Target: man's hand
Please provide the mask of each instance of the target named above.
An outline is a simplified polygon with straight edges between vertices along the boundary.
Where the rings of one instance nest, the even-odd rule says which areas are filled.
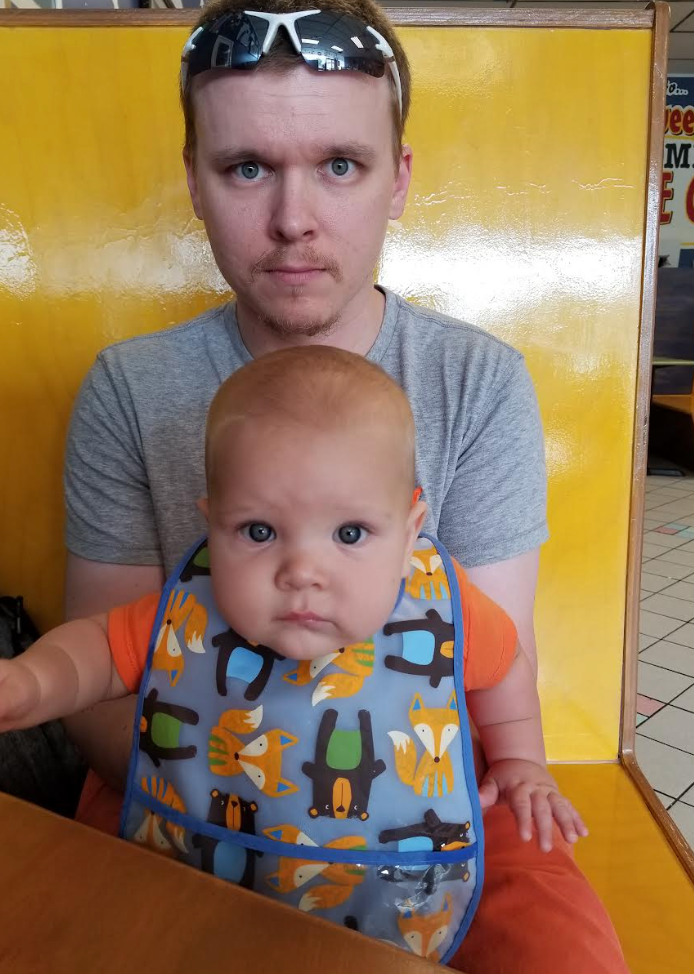
[[[557,823],[565,840],[572,843],[588,835],[588,831],[580,816],[567,799],[561,795],[554,780],[545,767],[530,761],[518,759],[506,759],[491,764],[480,786],[479,793],[481,806],[483,810],[499,802],[508,804],[516,818],[520,836],[523,841],[531,841],[533,820],[537,830],[541,851],[548,852],[552,849],[553,818]]]
[[[41,697],[39,682],[33,671],[19,660],[0,660],[0,732],[31,726],[31,712],[37,710]]]

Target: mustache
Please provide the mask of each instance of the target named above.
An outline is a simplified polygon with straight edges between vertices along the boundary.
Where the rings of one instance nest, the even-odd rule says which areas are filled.
[[[342,277],[340,268],[337,261],[321,253],[313,247],[307,246],[298,251],[287,248],[277,248],[263,255],[251,268],[251,275],[252,281],[261,273],[280,269],[288,264],[323,270],[329,273],[339,282]]]

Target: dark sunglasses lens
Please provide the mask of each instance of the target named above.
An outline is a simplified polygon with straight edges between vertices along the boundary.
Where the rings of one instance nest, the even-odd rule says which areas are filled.
[[[255,67],[262,54],[262,48],[268,29],[268,23],[260,18],[249,18],[242,11],[231,13],[219,19],[208,29],[202,31],[195,40],[193,48],[188,57],[189,77],[213,68],[229,68],[242,69]]]
[[[362,22],[350,16],[328,11],[322,11],[317,14],[298,19],[295,24],[301,44],[301,53],[307,64],[316,70],[325,71],[355,70],[377,77],[382,77],[385,69],[385,61],[383,53],[375,48],[379,41],[366,28]]]

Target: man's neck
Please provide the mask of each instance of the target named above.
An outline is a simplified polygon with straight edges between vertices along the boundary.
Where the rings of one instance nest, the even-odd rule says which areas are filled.
[[[323,344],[360,354],[366,355],[373,345],[381,328],[385,309],[385,297],[381,291],[372,286],[356,295],[344,309],[334,326],[327,334],[314,337],[296,335],[280,336],[273,330],[247,305],[239,299],[236,304],[236,313],[240,335],[247,349],[254,358],[286,347],[304,345]]]

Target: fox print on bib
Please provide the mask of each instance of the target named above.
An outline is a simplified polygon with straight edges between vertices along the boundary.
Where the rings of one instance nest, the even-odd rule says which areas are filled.
[[[128,786],[121,821],[123,837],[202,870],[432,960],[446,962],[455,952],[469,927],[482,890],[483,838],[463,685],[463,624],[459,585],[449,555],[436,539],[420,536],[398,602],[383,628],[369,639],[308,662],[289,659],[230,630],[217,611],[211,591],[206,540],[197,543],[170,578],[161,597],[140,692]]]

